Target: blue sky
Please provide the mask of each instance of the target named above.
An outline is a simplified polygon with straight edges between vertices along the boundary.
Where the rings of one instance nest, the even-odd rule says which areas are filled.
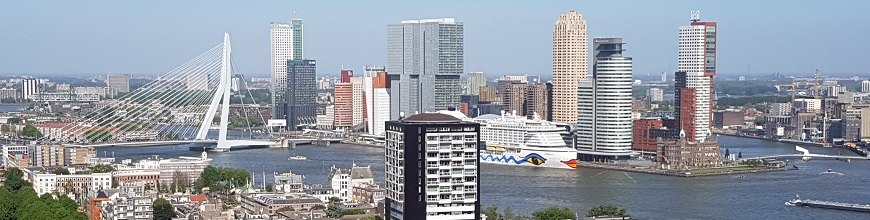
[[[78,73],[104,74],[109,73],[153,74],[166,72],[221,42],[223,32],[231,32],[236,68],[250,75],[266,75],[269,71],[269,22],[301,17],[305,23],[305,57],[318,60],[318,74],[337,75],[342,66],[359,71],[363,65],[386,65],[386,25],[409,19],[453,17],[465,23],[465,71],[483,71],[490,75],[520,74],[551,75],[552,26],[560,14],[570,10],[581,12],[588,23],[589,37],[623,37],[627,43],[627,55],[634,57],[636,76],[655,74],[676,69],[677,26],[689,24],[690,10],[701,10],[702,19],[719,22],[719,73],[811,73],[817,68],[830,73],[850,73],[870,77],[870,1],[792,1],[776,0],[754,1],[514,1],[330,1],[311,1],[1,1],[0,9],[0,73],[40,75]]]

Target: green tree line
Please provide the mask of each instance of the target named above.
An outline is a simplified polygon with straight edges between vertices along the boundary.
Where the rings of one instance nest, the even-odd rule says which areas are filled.
[[[86,220],[88,219],[87,215],[76,210],[78,206],[75,201],[64,195],[59,195],[57,199],[47,193],[39,197],[27,181],[22,179],[23,173],[19,168],[9,168],[4,175],[6,181],[4,187],[0,188],[0,219],[9,220],[32,220],[55,219]]]

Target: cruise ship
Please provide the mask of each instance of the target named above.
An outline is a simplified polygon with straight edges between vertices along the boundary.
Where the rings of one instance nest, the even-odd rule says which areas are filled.
[[[567,145],[562,136],[568,131],[554,123],[540,119],[537,114],[532,119],[528,119],[524,116],[518,116],[514,113],[503,111],[501,115],[488,114],[471,119],[463,119],[481,124],[480,135],[480,140],[485,142],[487,148],[480,151],[480,159],[482,163],[493,163],[497,164],[571,169],[576,168],[577,151]]]

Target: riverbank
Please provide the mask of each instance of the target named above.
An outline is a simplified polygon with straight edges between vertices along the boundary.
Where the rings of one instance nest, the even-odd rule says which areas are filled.
[[[754,173],[766,172],[783,171],[788,170],[784,167],[780,168],[758,167],[741,166],[729,167],[705,168],[699,168],[686,171],[680,170],[666,170],[649,167],[639,167],[633,166],[613,165],[583,162],[578,162],[576,166],[581,167],[599,169],[612,170],[629,172],[681,177],[691,177],[712,176]]]
[[[341,143],[344,144],[352,145],[369,147],[378,148],[384,148],[384,146],[382,145],[373,144],[361,142],[352,141],[346,140],[342,140]]]

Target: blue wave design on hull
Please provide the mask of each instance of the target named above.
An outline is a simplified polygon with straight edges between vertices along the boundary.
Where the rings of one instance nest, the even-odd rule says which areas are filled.
[[[495,157],[492,155],[480,156],[480,159],[486,161],[491,161],[504,163],[508,163],[513,162],[511,163],[517,164],[528,163],[529,158],[536,158],[542,160],[541,164],[543,164],[547,159],[535,153],[532,153],[527,155],[520,160],[517,160],[515,157],[502,155],[501,157]]]

